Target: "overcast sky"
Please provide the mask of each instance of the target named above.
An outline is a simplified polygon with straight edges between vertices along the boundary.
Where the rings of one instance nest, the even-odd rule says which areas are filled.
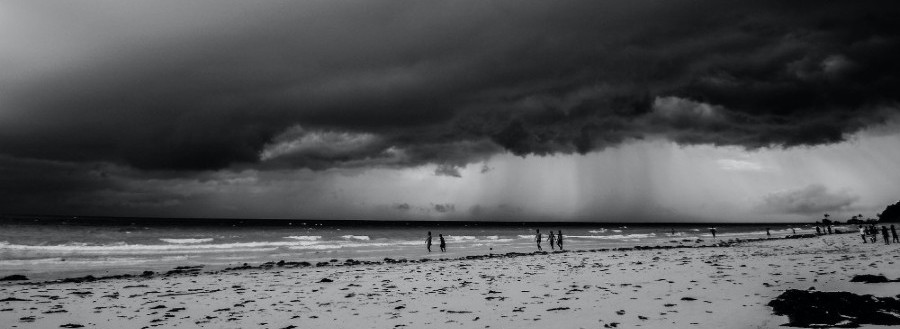
[[[732,1],[728,0],[440,1],[173,1],[11,1],[0,4],[0,213],[131,216],[351,219],[653,221],[811,221],[828,212],[840,220],[859,213],[870,218],[900,198],[900,5],[895,1]]]

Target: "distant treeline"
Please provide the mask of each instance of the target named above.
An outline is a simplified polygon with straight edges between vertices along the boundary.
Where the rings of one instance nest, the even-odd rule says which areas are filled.
[[[898,202],[892,205],[887,206],[885,210],[879,215],[879,222],[900,222],[900,200]]]

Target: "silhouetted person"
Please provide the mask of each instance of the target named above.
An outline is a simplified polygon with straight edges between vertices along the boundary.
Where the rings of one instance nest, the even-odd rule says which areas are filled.
[[[716,230],[717,232],[716,228],[711,228],[709,229],[711,234],[714,239],[716,238]]]
[[[426,245],[428,252],[431,252],[432,240],[432,235],[430,231],[428,231],[427,237],[425,243],[426,241]]]
[[[891,224],[890,227],[891,235],[892,233],[893,242],[898,243],[900,243],[900,239],[898,239],[898,237],[897,233],[893,224]]]
[[[885,245],[889,245],[890,243],[890,239],[888,231],[888,229],[886,226],[882,226],[882,236],[884,240]]]
[[[832,226],[830,225],[827,226],[827,231],[829,235],[832,234]]]
[[[793,236],[794,235],[796,235],[796,231],[795,228],[791,228]]]
[[[868,230],[861,225],[859,225],[859,232],[861,236],[864,243],[864,244],[867,243],[866,235],[867,231]]]
[[[552,250],[555,249],[555,237],[553,231],[550,231],[547,238],[550,246]]]
[[[766,229],[767,238],[770,238],[771,236],[770,230],[771,229],[767,228]]]
[[[559,248],[559,250],[563,250],[563,237],[561,229],[560,231],[559,229],[558,234],[556,241],[557,245]]]
[[[441,252],[445,252],[446,250],[446,244],[445,240],[442,235],[443,234],[439,234],[439,245]]]
[[[815,226],[816,231],[816,235],[820,235],[821,234],[820,229],[818,226]]]
[[[536,232],[535,240],[537,245],[538,251],[542,251],[542,245],[541,247],[542,241],[542,236],[539,230],[539,228]]]
[[[877,243],[877,239],[878,231],[877,227],[873,224],[871,225],[870,226],[870,235],[871,233],[870,241],[873,243]]]

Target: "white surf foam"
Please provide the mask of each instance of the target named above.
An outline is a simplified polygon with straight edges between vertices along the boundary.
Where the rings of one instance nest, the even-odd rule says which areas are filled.
[[[167,243],[178,244],[194,244],[210,242],[214,240],[213,238],[184,238],[180,239],[172,238],[160,238],[159,240]]]
[[[319,236],[288,236],[284,238],[297,240],[304,241],[317,241],[321,239],[323,237]]]
[[[347,235],[343,235],[342,238],[349,240],[354,240],[369,241],[371,237],[367,236]]]
[[[651,233],[647,234],[628,234],[624,235],[620,234],[612,235],[600,235],[578,236],[564,236],[564,237],[580,239],[593,239],[616,240],[620,240],[639,241],[639,239],[651,238],[656,236],[655,233]]]

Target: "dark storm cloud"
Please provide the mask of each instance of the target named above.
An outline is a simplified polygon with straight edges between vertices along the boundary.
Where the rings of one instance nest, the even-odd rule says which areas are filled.
[[[182,195],[157,191],[153,182],[175,174],[158,173],[152,176],[127,168],[110,164],[90,164],[44,160],[18,159],[6,156],[0,156],[0,197],[0,213],[13,213],[26,212],[46,214],[70,214],[74,213],[89,214],[111,210],[115,211],[178,206],[186,197]]]
[[[435,175],[441,176],[456,177],[458,178],[462,176],[460,172],[458,167],[451,165],[445,164],[441,164],[436,167],[435,171]]]
[[[454,212],[455,210],[455,206],[456,205],[452,204],[447,203],[449,204],[434,204],[433,206],[434,210],[438,212],[439,213],[443,213]]]
[[[11,156],[77,162],[108,161],[143,169],[200,170],[244,166],[314,168],[388,166],[402,167],[433,163],[452,169],[505,150],[518,155],[588,152],[634,139],[662,137],[686,144],[738,145],[751,148],[832,143],[896,114],[900,87],[900,29],[898,5],[892,1],[707,1],[504,1],[442,2],[392,1],[269,3],[156,1],[151,4],[100,2],[90,4],[17,2],[6,6],[14,15],[1,26],[5,31],[0,62],[7,71],[0,79],[0,152]]]

